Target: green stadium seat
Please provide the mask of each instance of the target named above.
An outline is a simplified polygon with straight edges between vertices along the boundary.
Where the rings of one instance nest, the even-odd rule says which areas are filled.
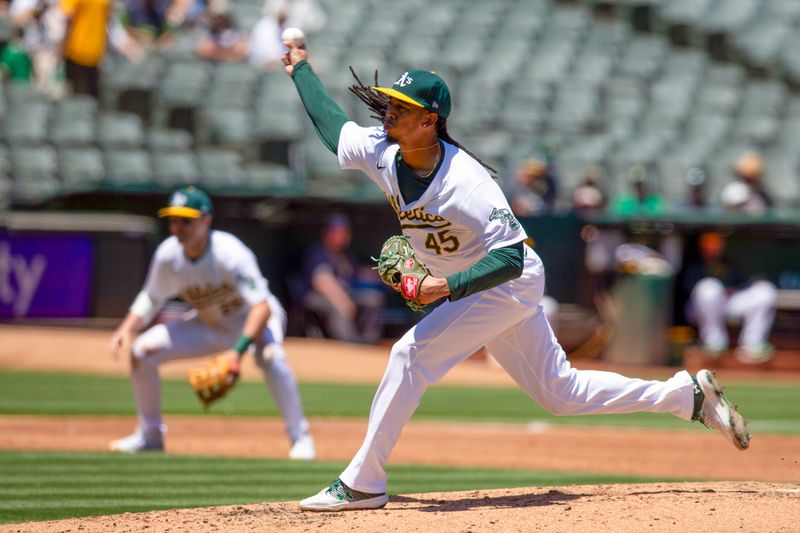
[[[248,183],[250,187],[256,190],[264,190],[272,188],[284,188],[289,187],[298,181],[294,179],[292,170],[287,166],[275,163],[263,162],[245,164],[245,172],[248,177]]]
[[[151,154],[153,169],[158,183],[165,186],[171,186],[185,185],[197,182],[201,175],[194,153],[190,152],[155,152]]]
[[[58,176],[58,170],[56,153],[53,148],[46,146],[15,146],[11,148],[12,174],[14,179],[13,198],[15,203],[30,205],[37,204],[50,199],[61,193],[62,189]]]
[[[132,113],[116,112],[102,112],[98,118],[98,142],[105,147],[126,147],[131,148],[143,146],[144,141],[144,132],[141,118],[137,115]]]
[[[0,173],[5,174],[9,174],[11,171],[11,160],[9,150],[5,145],[0,144]]]
[[[164,73],[166,62],[160,53],[150,53],[141,63],[132,63],[122,59],[104,66],[103,73],[103,83],[101,95],[104,103],[104,107],[137,114],[145,123],[150,120],[151,111],[155,104],[156,92]]]
[[[0,213],[9,209],[11,202],[12,195],[13,189],[13,181],[9,178],[4,173],[0,172]]]
[[[247,184],[247,176],[242,165],[242,159],[240,154],[235,151],[218,148],[205,147],[198,150],[197,156],[200,173],[202,175],[204,183],[220,187],[229,186],[241,186]]]
[[[78,95],[65,98],[54,107],[49,137],[54,144],[62,146],[84,146],[96,142],[96,122],[97,104],[95,100],[88,96]]]
[[[48,103],[33,101],[25,101],[11,104],[3,126],[3,136],[9,144],[27,144],[34,145],[44,143],[46,138],[50,111],[50,107]]]
[[[221,146],[244,149],[251,145],[254,137],[253,114],[251,110],[241,109],[206,109],[202,112],[197,140],[204,145],[208,143]]]
[[[106,170],[101,151],[93,147],[83,147],[81,148],[63,148],[58,152],[59,164],[59,172],[61,176],[65,193],[91,190],[99,186],[104,180],[106,176]]]
[[[146,139],[147,148],[152,151],[186,151],[191,149],[194,141],[191,134],[184,130],[163,128],[152,128],[147,132]]]
[[[152,183],[154,180],[154,175],[149,155],[146,151],[139,149],[112,148],[106,150],[105,154],[107,170],[107,176],[110,183],[120,188],[127,186],[134,186]]]

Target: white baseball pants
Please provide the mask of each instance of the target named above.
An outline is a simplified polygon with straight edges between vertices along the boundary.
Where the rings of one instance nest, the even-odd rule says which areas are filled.
[[[146,429],[162,427],[161,405],[161,382],[157,367],[165,362],[176,359],[191,358],[214,354],[231,348],[240,336],[246,315],[224,328],[213,328],[203,323],[192,313],[187,318],[153,326],[137,338],[133,345],[132,352],[138,363],[130,369],[140,426]],[[309,426],[303,412],[296,380],[286,359],[283,344],[286,315],[282,308],[270,302],[272,313],[262,336],[251,348],[255,361],[263,372],[266,384],[285,421],[287,433],[292,443],[309,432]]]
[[[665,382],[633,379],[611,372],[582,371],[572,368],[551,329],[540,305],[544,287],[544,273],[540,258],[526,247],[526,264],[522,277],[455,302],[444,302],[404,335],[392,348],[387,368],[372,404],[366,437],[360,449],[340,477],[345,484],[356,490],[373,493],[385,493],[387,481],[384,467],[406,423],[417,407],[426,388],[440,380],[448,370],[484,345],[523,390],[553,415],[571,415],[646,412],[670,413],[686,420],[690,420],[693,409],[693,383],[689,373],[683,370]]]
[[[757,281],[744,289],[736,291],[729,295],[721,281],[715,278],[704,278],[696,284],[691,293],[691,315],[698,325],[700,338],[704,346],[719,349],[727,348],[729,341],[725,321],[727,317],[743,319],[743,326],[740,332],[739,345],[743,347],[757,349],[766,343],[775,317],[777,290],[773,284],[767,281]]]

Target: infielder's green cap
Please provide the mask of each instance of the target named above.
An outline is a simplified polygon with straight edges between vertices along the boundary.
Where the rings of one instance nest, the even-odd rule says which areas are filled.
[[[451,109],[451,98],[449,90],[444,80],[434,72],[423,70],[411,70],[403,73],[394,83],[392,87],[374,87],[375,90],[408,103],[424,108],[445,118],[449,116]]]
[[[158,217],[166,217],[170,216],[188,218],[199,218],[203,215],[213,215],[213,205],[209,196],[203,191],[193,186],[189,186],[177,190],[172,193],[169,200],[169,205],[159,210]]]

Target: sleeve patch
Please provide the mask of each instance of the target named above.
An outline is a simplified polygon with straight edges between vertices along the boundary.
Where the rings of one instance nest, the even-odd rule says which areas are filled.
[[[520,229],[520,225],[509,209],[505,208],[500,209],[494,208],[493,209],[488,219],[490,222],[496,220],[500,220],[501,223],[506,224],[514,231],[518,231]]]

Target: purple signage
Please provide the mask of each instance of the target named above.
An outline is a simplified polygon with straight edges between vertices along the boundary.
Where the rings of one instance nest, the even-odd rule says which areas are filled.
[[[93,273],[93,247],[90,237],[77,235],[0,234],[0,319],[32,317],[44,318],[79,317],[89,316],[91,303],[91,292]]]

